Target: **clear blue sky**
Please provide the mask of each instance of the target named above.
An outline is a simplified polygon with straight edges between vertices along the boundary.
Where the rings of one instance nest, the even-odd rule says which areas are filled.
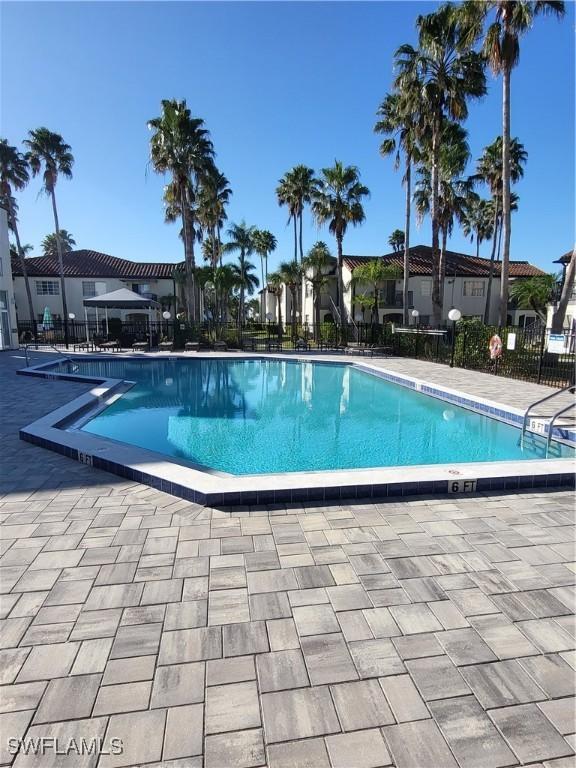
[[[194,114],[203,117],[213,136],[218,163],[235,190],[228,217],[274,231],[280,244],[271,264],[291,257],[291,231],[286,225],[286,211],[276,206],[275,187],[283,173],[298,162],[318,169],[338,159],[358,166],[372,194],[366,206],[366,223],[346,235],[345,252],[370,255],[387,252],[390,231],[403,227],[403,190],[391,160],[378,156],[379,138],[372,132],[376,108],[391,85],[393,52],[402,42],[415,42],[414,18],[433,9],[437,3],[405,2],[299,3],[54,3],[10,2],[1,6],[1,135],[18,145],[30,129],[44,125],[64,135],[76,158],[73,181],[62,180],[57,188],[61,225],[73,233],[79,246],[139,261],[177,261],[183,257],[177,226],[163,224],[162,179],[147,169],[149,133],[145,122],[158,114],[161,98],[185,98]],[[521,62],[512,80],[512,130],[528,148],[529,159],[524,180],[517,186],[521,210],[513,218],[512,259],[527,259],[547,269],[574,243],[574,4],[568,2],[566,19],[540,18],[522,42]],[[489,75],[489,95],[471,109],[468,125],[473,158],[500,133],[500,81]],[[38,256],[40,240],[53,228],[49,201],[38,196],[38,178],[19,198],[22,241],[33,245]],[[318,231],[307,216],[305,248],[321,238],[334,245],[327,231]],[[413,242],[430,243],[427,223],[413,233]],[[449,245],[456,250],[473,249],[457,232]]]

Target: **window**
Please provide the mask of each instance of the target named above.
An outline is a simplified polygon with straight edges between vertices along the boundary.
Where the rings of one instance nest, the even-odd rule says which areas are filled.
[[[96,282],[82,282],[83,297],[87,298],[96,296]]]
[[[427,297],[431,296],[432,286],[432,281],[430,280],[422,280],[421,283],[421,296],[426,297]]]
[[[485,285],[484,281],[478,280],[464,280],[463,285],[463,295],[473,297],[484,297]]]
[[[36,291],[37,295],[59,295],[59,285],[57,281],[42,280],[40,281],[36,281]]]

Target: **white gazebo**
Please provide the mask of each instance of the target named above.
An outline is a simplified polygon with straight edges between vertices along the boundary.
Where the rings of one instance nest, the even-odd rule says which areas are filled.
[[[104,309],[105,313],[106,329],[107,335],[109,331],[108,324],[108,309],[144,310],[148,310],[148,318],[150,341],[150,345],[152,342],[152,330],[151,326],[152,318],[152,312],[160,309],[160,304],[156,301],[147,298],[126,288],[123,288],[118,290],[90,298],[84,299],[84,306],[86,326],[86,335],[87,341],[89,341],[87,308],[95,308],[96,312],[96,322],[98,326],[98,309]]]

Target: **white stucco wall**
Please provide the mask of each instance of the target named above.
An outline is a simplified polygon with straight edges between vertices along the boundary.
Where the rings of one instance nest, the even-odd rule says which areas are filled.
[[[148,285],[150,292],[160,297],[174,294],[174,285],[172,279],[146,280],[123,280],[107,277],[99,278],[65,278],[66,294],[68,309],[68,313],[75,313],[77,321],[82,322],[85,316],[83,302],[83,282],[97,282],[98,295],[124,288],[131,289],[133,284]],[[59,287],[59,278],[51,276],[49,277],[29,277],[36,320],[43,314],[45,307],[49,307],[53,315],[62,315],[62,303],[60,295],[37,295],[37,283],[44,280],[56,281]],[[25,322],[30,321],[26,296],[24,277],[18,276],[14,280],[14,291],[19,320]],[[108,316],[124,318],[128,312],[124,310],[109,310]],[[92,311],[92,317],[96,314]]]

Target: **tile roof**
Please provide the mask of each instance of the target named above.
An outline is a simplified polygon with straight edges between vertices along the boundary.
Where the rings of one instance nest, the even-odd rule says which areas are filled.
[[[64,254],[64,273],[66,277],[115,277],[121,279],[170,279],[177,264],[169,263],[134,262],[91,250],[82,249],[68,252]],[[58,258],[42,256],[25,259],[28,276],[35,277],[59,276]],[[12,258],[12,270],[14,277],[22,274],[19,258]]]
[[[477,277],[488,276],[490,260],[446,250],[446,275],[450,275]],[[430,246],[419,245],[410,248],[410,273],[414,275],[432,275],[432,250]],[[530,277],[545,274],[543,271],[525,261],[510,261],[510,277]],[[349,269],[353,270],[358,266],[378,257],[372,257],[344,255],[344,262]],[[395,265],[402,269],[403,263],[403,252],[384,254],[381,258],[391,265]],[[500,262],[494,262],[494,276],[500,275]]]

